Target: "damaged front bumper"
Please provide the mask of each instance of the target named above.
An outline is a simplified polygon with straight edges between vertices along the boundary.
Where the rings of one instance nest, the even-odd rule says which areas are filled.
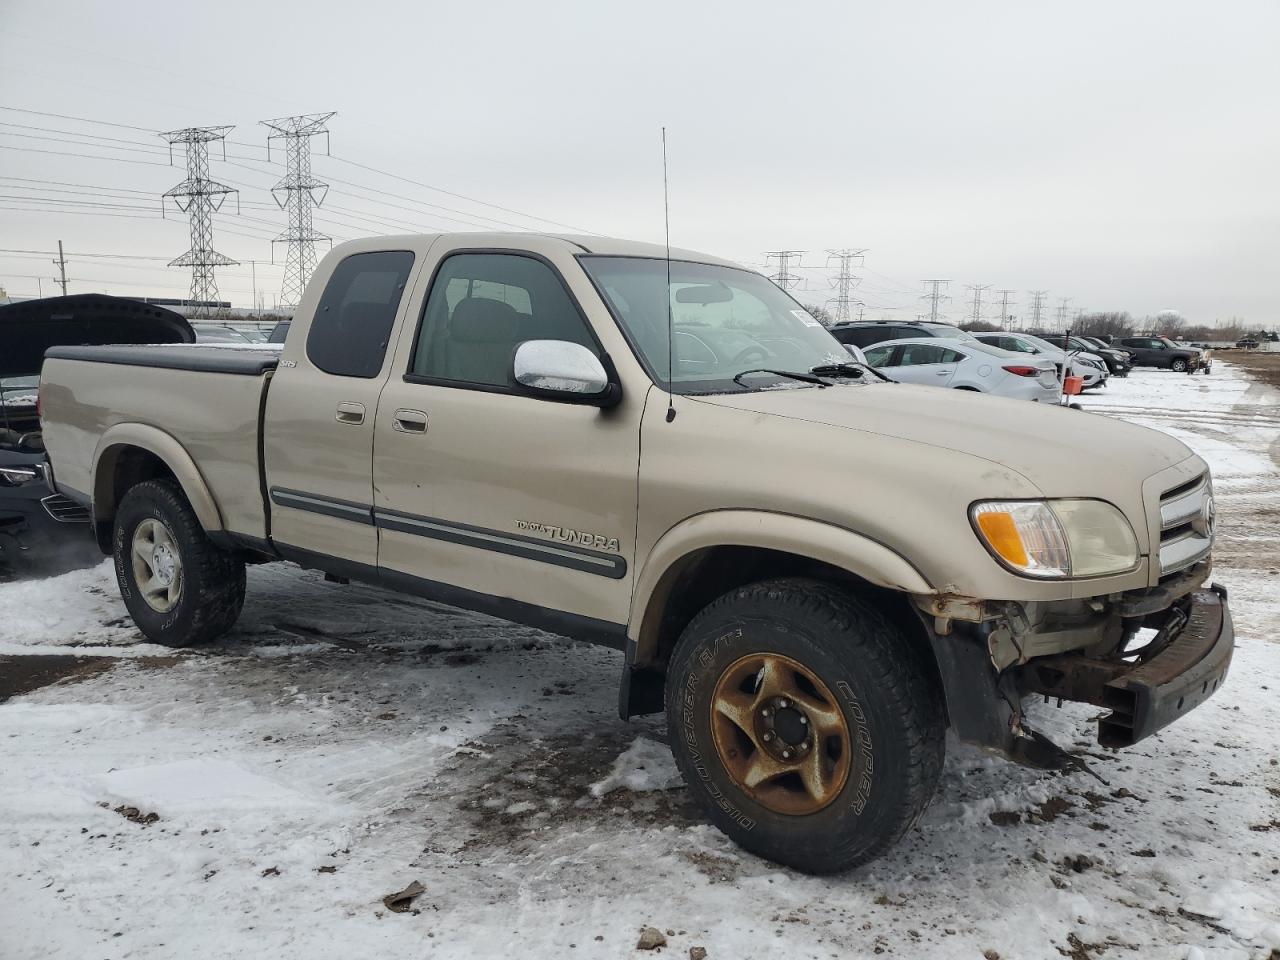
[[[1122,658],[1093,658],[1078,654],[1065,654],[1031,661],[1019,671],[1021,692],[1042,694],[1049,698],[1089,703],[1112,711],[1099,719],[1099,744],[1108,747],[1127,747],[1165,727],[1210,697],[1225,680],[1234,649],[1234,633],[1224,588],[1214,584],[1209,590],[1197,591],[1169,610],[1164,623],[1151,641],[1140,650],[1127,651]]]
[[[1046,699],[1089,703],[1110,710],[1099,721],[1098,742],[1105,747],[1128,747],[1175,721],[1216,692],[1226,678],[1233,652],[1234,636],[1225,589],[1215,584],[1207,589],[1180,590],[1177,597],[1161,596],[1157,589],[1125,598],[1118,606],[1130,626],[1156,628],[1155,636],[1140,649],[1125,649],[1106,654],[1074,651],[1030,658],[997,670],[992,660],[990,638],[1000,627],[997,622],[969,623],[951,621],[945,634],[938,630],[938,621],[924,617],[940,667],[950,724],[959,738],[1021,763],[1054,770],[1080,766],[1080,761],[1028,727],[1022,707],[1023,697],[1042,694]]]

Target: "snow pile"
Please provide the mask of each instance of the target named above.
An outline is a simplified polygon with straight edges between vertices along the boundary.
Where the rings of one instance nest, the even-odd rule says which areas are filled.
[[[161,814],[165,818],[218,811],[259,811],[265,808],[294,808],[312,805],[308,798],[287,786],[251,772],[231,761],[211,758],[191,758],[174,762],[110,771],[99,780],[105,798]]]
[[[594,797],[600,798],[615,790],[624,789],[637,792],[670,790],[681,786],[683,782],[669,748],[665,745],[644,737],[638,737],[615,761],[612,769],[603,779],[591,785],[590,791]]]
[[[120,597],[112,561],[105,560],[97,566],[72,571],[55,577],[4,584],[0,589],[0,654],[38,652],[34,647],[125,647],[139,643],[142,639]],[[148,645],[150,653],[162,652],[162,648]],[[94,649],[97,654],[112,652]]]

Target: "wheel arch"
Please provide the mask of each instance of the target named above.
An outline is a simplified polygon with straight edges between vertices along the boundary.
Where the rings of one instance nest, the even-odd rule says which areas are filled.
[[[802,576],[841,583],[858,592],[876,595],[910,634],[919,633],[919,623],[911,612],[909,595],[937,593],[921,572],[890,548],[870,538],[830,524],[788,515],[755,511],[725,510],[697,515],[670,529],[655,545],[637,577],[628,629],[627,660],[620,697],[620,712],[625,716],[661,710],[661,679],[674,644],[692,617],[712,600],[730,590],[749,583],[781,576]]]
[[[99,545],[109,544],[111,523],[121,500],[130,488],[148,479],[171,478],[181,489],[205,532],[218,532],[224,529],[222,518],[215,501],[193,458],[175,438],[156,427],[134,423],[121,423],[111,427],[103,434],[95,451],[91,470],[93,515]]]

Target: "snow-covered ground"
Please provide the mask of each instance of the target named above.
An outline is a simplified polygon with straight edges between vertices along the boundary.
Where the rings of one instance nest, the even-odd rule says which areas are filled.
[[[69,651],[91,656],[76,676],[0,704],[0,958],[248,957],[633,957],[641,926],[667,930],[671,954],[700,945],[717,958],[905,956],[935,958],[1269,958],[1280,942],[1280,396],[1220,362],[1208,378],[1142,370],[1083,400],[1085,407],[1172,432],[1207,458],[1215,470],[1221,529],[1215,578],[1230,587],[1239,644],[1225,691],[1161,734],[1122,754],[1095,747],[1091,708],[1051,710],[1045,718],[1062,741],[1089,748],[1099,780],[1024,770],[951,743],[942,789],[919,828],[885,858],[846,877],[816,879],[746,856],[701,820],[675,774],[656,719],[623,725],[614,714],[620,655],[378,589],[327,584],[319,576],[280,566],[252,568],[246,612],[235,632],[210,650],[177,654],[141,642],[118,599],[108,564],[44,581],[0,585],[0,671]],[[392,912],[381,900],[417,880],[425,888],[405,912]]]

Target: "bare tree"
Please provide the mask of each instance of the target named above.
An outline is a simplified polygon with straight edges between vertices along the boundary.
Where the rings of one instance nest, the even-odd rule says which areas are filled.
[[[836,321],[834,315],[827,309],[823,306],[815,305],[805,305],[804,309],[811,315],[826,327],[832,326]]]
[[[1095,312],[1080,315],[1073,325],[1073,332],[1083,336],[1106,336],[1119,337],[1132,335],[1134,331],[1134,321],[1127,312]]]

